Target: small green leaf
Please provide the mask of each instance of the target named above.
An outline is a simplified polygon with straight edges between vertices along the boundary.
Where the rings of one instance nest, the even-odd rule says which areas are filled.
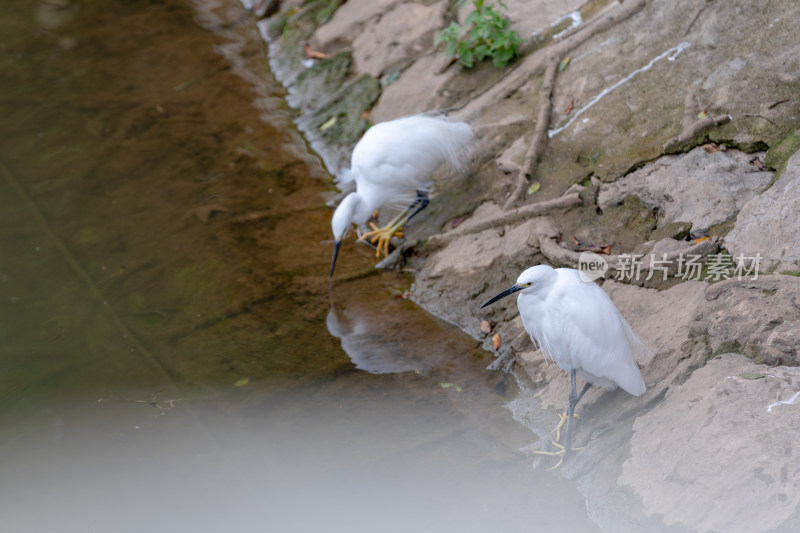
[[[250,378],[246,377],[244,378],[240,378],[233,384],[237,387],[241,387],[248,384],[250,382]]]
[[[445,389],[453,387],[457,390],[455,391],[461,392],[462,390],[459,386],[452,383],[444,382],[439,382],[440,386]]]
[[[436,39],[436,44],[443,41],[446,45],[444,52],[447,57],[458,57],[459,64],[466,68],[472,68],[477,61],[491,58],[494,65],[498,67],[503,67],[518,54],[518,48],[524,42],[517,32],[510,29],[511,21],[499,12],[497,8],[507,9],[501,2],[486,6],[484,0],[472,0],[473,10],[465,18],[463,26],[459,26],[456,22],[452,22],[449,26],[440,32]],[[459,4],[465,2],[460,0]]]
[[[493,60],[493,64],[498,67],[503,67],[513,58],[514,54],[512,50],[501,50],[503,51],[496,52]]]
[[[740,377],[747,380],[754,380],[764,378],[767,376],[764,374],[762,374],[745,372],[739,374]]]
[[[530,185],[527,191],[528,195],[532,195],[534,194],[540,190],[541,186],[540,182],[536,181]]]
[[[567,67],[571,60],[571,57],[566,57],[560,61],[557,68],[557,72],[560,73],[564,71]]]

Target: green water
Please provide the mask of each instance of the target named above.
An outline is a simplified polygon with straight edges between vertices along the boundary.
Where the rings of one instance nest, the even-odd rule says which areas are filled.
[[[358,277],[374,260],[370,250],[347,243],[336,269],[341,278],[332,287],[327,280],[331,249],[327,200],[333,192],[325,173],[292,126],[280,89],[270,78],[253,21],[230,0],[195,5],[178,0],[12,1],[0,6],[0,346],[0,531],[30,532],[253,531],[537,531],[549,529],[592,531],[580,493],[557,474],[532,471],[530,458],[518,451],[534,439],[503,405],[516,393],[514,378],[483,370],[491,360],[470,337],[428,316],[401,297],[413,280],[395,272]]]

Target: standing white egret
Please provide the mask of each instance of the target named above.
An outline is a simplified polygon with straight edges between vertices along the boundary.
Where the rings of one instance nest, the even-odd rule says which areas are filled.
[[[351,167],[340,175],[339,182],[343,184],[355,180],[356,190],[344,198],[334,212],[331,223],[335,244],[330,273],[332,278],[341,242],[352,223],[359,225],[365,224],[373,212],[382,207],[405,209],[383,228],[372,226],[373,230],[361,236],[359,240],[368,239],[377,244],[376,255],[388,253],[389,240],[409,220],[427,205],[429,201],[426,193],[433,185],[432,175],[441,164],[447,163],[456,168],[460,168],[459,153],[472,137],[472,129],[468,124],[461,122],[450,122],[441,117],[416,115],[376,124],[369,129],[355,147],[351,157]]]
[[[567,422],[565,446],[556,444],[561,451],[553,455],[565,455],[571,450],[572,422],[575,406],[592,384],[611,390],[618,386],[636,397],[645,392],[645,384],[636,362],[646,362],[651,351],[639,338],[605,292],[595,282],[582,280],[578,270],[563,268],[555,269],[546,265],[537,265],[524,271],[513,286],[483,304],[481,308],[515,292],[520,292],[517,303],[525,329],[540,348],[545,358],[550,358],[562,369],[570,373],[571,384],[568,409],[557,429]],[[576,374],[588,381],[579,394],[576,390]]]

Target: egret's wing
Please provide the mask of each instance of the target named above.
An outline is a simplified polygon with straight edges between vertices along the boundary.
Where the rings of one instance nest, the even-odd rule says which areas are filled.
[[[634,359],[639,365],[644,365],[650,362],[654,355],[653,350],[645,343],[641,339],[634,331],[630,325],[620,313],[620,315],[623,325],[623,330],[630,346],[632,347],[634,355]]]
[[[521,315],[525,329],[539,347],[545,360],[550,360],[557,363],[561,368],[566,368],[562,360],[560,346],[557,342],[551,342],[551,338],[557,340],[560,335],[559,330],[559,325],[563,323],[550,314],[544,312],[544,307],[541,311],[535,310],[528,315]],[[521,295],[518,301],[518,305],[522,305],[525,301]]]
[[[375,208],[385,207],[395,210],[402,210],[407,208],[417,195],[417,190],[424,190],[428,187],[403,186],[405,177],[415,170],[409,165],[403,164],[395,165],[384,163],[373,167],[370,171],[365,173],[361,172],[356,180],[359,193]]]
[[[432,184],[431,176],[442,163],[448,163],[455,167],[459,166],[459,152],[472,137],[472,129],[466,123],[451,123],[444,119],[424,116],[413,116],[377,124],[368,130],[353,152],[351,163],[352,168],[358,169],[359,177],[384,187],[401,188],[413,190],[429,188]]]
[[[644,390],[644,383],[635,362],[648,352],[646,345],[641,341],[604,291],[593,282],[584,282],[579,279],[577,272],[561,270],[559,276],[575,276],[579,282],[565,278],[563,282],[559,282],[548,297],[548,303],[561,310],[564,330],[561,337],[568,346],[576,368],[580,368],[593,375],[611,380],[632,394],[641,394]]]

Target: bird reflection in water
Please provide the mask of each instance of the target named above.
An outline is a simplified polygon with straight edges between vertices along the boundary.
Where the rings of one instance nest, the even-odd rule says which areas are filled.
[[[357,369],[376,374],[401,373],[407,372],[426,373],[436,361],[436,354],[424,350],[424,341],[415,340],[401,328],[392,326],[391,313],[378,307],[386,307],[385,303],[375,303],[367,299],[350,298],[345,304],[337,306],[334,302],[332,289],[330,295],[330,306],[326,321],[327,329],[331,335],[340,339],[342,347]]]

